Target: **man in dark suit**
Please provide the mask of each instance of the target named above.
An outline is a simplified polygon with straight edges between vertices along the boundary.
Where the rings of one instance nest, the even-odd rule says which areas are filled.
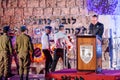
[[[89,34],[96,35],[97,41],[96,39],[97,43],[96,42],[97,46],[97,51],[96,49],[97,55],[96,53],[97,57],[97,71],[96,69],[97,73],[98,73],[102,71],[102,37],[104,30],[104,25],[102,23],[98,22],[98,16],[97,15],[93,15],[91,19],[91,23],[89,27]]]

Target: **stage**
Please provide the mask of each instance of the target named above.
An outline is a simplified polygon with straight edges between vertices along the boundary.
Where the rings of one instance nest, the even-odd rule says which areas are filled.
[[[120,70],[103,70],[102,73],[98,74],[97,74],[94,72],[86,71],[78,72],[77,70],[73,69],[65,69],[63,70],[57,71],[50,73],[47,75],[46,76],[47,79],[50,80],[53,78],[56,80],[120,80]]]
[[[30,74],[29,76],[29,80],[120,80],[120,70],[103,70],[102,73],[98,74],[94,73],[96,72],[85,71],[81,71],[81,72],[74,69],[64,69],[62,70],[57,71],[53,72],[52,72],[46,75],[44,74]],[[11,77],[7,80],[19,80],[19,75],[15,75]]]
[[[29,76],[29,80],[47,80],[45,78],[45,74],[30,74]],[[20,79],[19,75],[15,75],[9,78],[7,79],[10,80],[20,80]]]

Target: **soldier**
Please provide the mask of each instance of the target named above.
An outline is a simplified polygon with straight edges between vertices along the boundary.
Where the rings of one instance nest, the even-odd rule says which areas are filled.
[[[8,53],[12,54],[12,46],[9,36],[8,38],[9,26],[5,26],[3,29],[3,35],[0,36],[0,80],[2,80],[2,77],[6,78],[4,79],[7,80],[7,79],[8,75],[7,77],[8,73]]]
[[[23,26],[19,29],[21,30],[21,34],[16,38],[16,50],[18,54],[19,66],[19,70],[20,80],[23,80],[23,74],[25,76],[26,80],[28,80],[29,69],[30,63],[30,55],[29,51],[31,51],[33,55],[33,46],[31,40],[31,38],[25,33],[27,29],[26,26]]]

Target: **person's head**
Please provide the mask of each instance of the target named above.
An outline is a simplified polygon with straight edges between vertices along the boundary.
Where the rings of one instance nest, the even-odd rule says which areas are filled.
[[[91,19],[91,23],[94,24],[96,24],[98,21],[98,15],[93,15]]]
[[[10,26],[4,26],[3,29],[3,33],[8,33],[10,30]]]
[[[50,26],[45,26],[45,32],[48,34],[50,34],[52,29],[52,27]]]
[[[64,30],[64,26],[65,25],[61,24],[59,26],[59,31],[63,31]]]
[[[27,27],[25,26],[21,26],[20,29],[21,32],[25,32],[27,29]]]

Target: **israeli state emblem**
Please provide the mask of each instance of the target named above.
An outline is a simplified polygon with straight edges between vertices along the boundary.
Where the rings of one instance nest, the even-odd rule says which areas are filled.
[[[82,60],[85,64],[87,64],[92,60],[93,56],[93,46],[91,45],[80,45],[80,56]]]

